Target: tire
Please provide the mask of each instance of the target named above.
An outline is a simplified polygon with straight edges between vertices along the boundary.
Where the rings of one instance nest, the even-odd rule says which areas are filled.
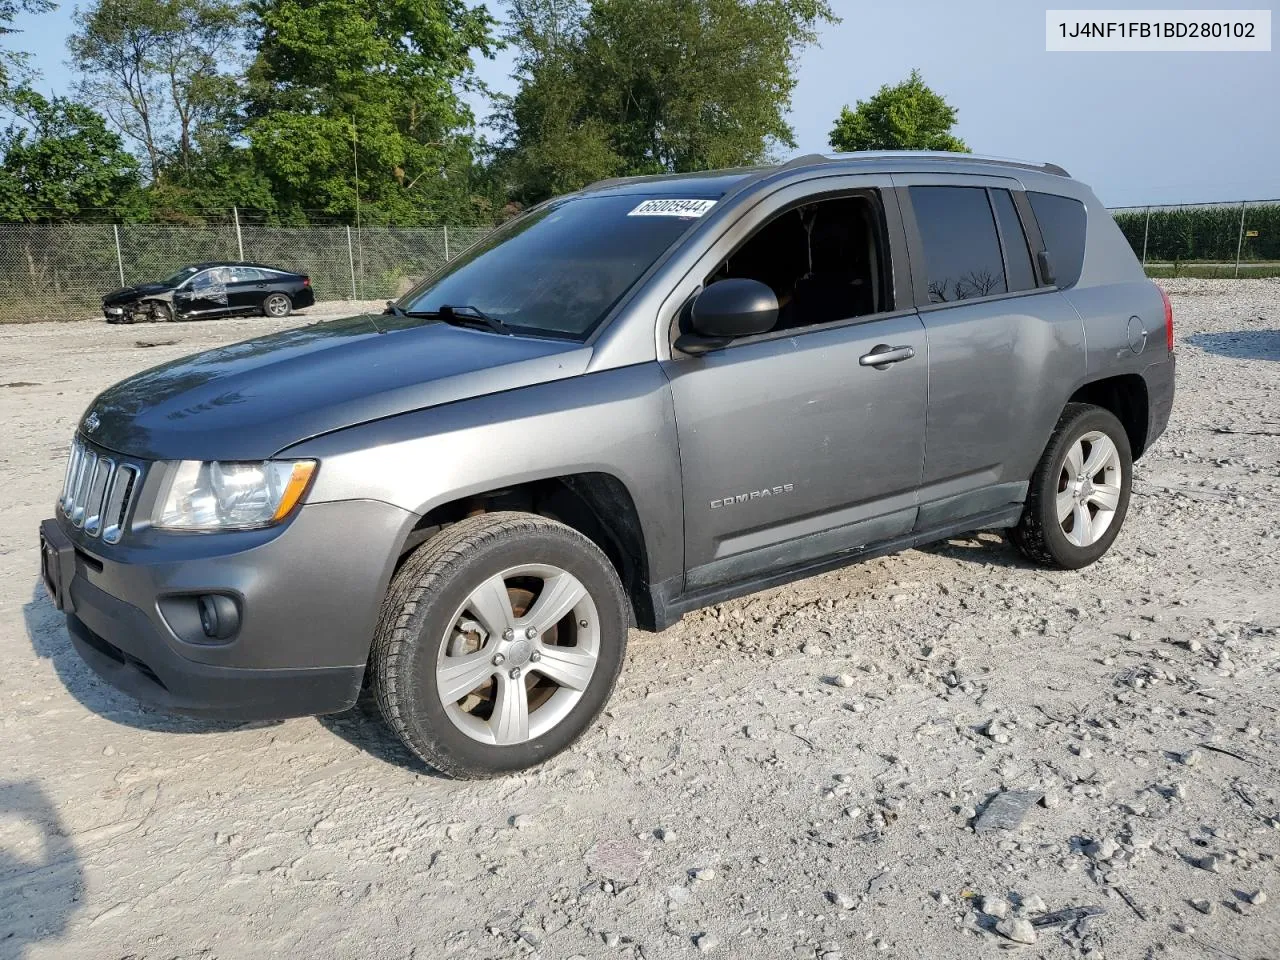
[[[570,746],[594,722],[612,692],[624,658],[630,613],[628,601],[611,562],[592,541],[562,523],[532,514],[497,512],[470,517],[447,527],[416,549],[391,581],[375,633],[370,668],[375,695],[385,721],[415,755],[440,771],[457,778],[487,778],[537,765]],[[446,702],[441,684],[451,684],[455,697]],[[572,684],[555,683],[556,676],[571,678]],[[540,627],[529,639],[525,630],[532,625]],[[518,721],[523,703],[524,728]]]
[[[261,309],[263,316],[277,319],[281,319],[289,316],[292,310],[292,303],[289,297],[280,293],[272,293],[264,299]]]
[[[152,319],[157,322],[174,322],[176,318],[176,314],[173,306],[167,303],[159,302],[151,302],[149,313]],[[136,322],[136,313],[134,322]]]
[[[1133,460],[1127,433],[1117,418],[1105,409],[1088,404],[1070,403],[1065,409],[1032,476],[1023,512],[1011,538],[1027,558],[1041,565],[1063,569],[1079,569],[1095,562],[1108,550],[1118,534],[1127,513],[1131,491]],[[1080,470],[1073,475],[1071,464],[1078,463]],[[1087,483],[1081,481],[1087,471]]]

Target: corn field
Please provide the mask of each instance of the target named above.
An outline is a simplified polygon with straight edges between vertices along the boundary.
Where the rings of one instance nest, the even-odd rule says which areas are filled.
[[[1165,207],[1123,208],[1112,211],[1118,225],[1150,273],[1160,275],[1173,275],[1190,270],[1200,276],[1216,267],[1219,275],[1255,276],[1280,274],[1280,200],[1242,203]]]

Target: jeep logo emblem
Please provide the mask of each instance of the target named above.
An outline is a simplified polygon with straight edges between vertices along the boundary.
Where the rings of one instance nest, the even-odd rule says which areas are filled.
[[[96,411],[92,411],[85,419],[83,425],[86,432],[91,433],[95,431],[100,425],[100,418]]]

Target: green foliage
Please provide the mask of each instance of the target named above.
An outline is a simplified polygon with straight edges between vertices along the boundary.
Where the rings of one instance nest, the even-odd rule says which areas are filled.
[[[832,147],[841,151],[879,150],[915,150],[969,152],[969,148],[950,132],[956,121],[957,111],[941,96],[927,86],[918,70],[912,70],[908,79],[894,86],[884,85],[870,99],[857,101],[854,109],[844,106],[828,138]]]
[[[1241,237],[1241,209],[1239,205],[1153,209],[1150,214],[1150,226],[1148,231],[1146,210],[1132,210],[1116,213],[1115,220],[1137,254],[1142,257],[1145,236],[1147,262],[1178,263],[1190,261],[1213,261],[1234,264],[1239,246],[1241,261],[1280,261],[1280,204],[1258,204],[1245,206],[1243,230],[1258,232],[1256,237]]]
[[[5,105],[16,118],[0,132],[0,220],[53,221],[84,217],[86,209],[103,216],[125,217],[137,200],[138,172],[136,160],[122,148],[120,138],[108,129],[103,118],[87,106],[58,96],[50,100],[26,87],[7,92]]]
[[[459,0],[425,3],[414,0],[390,0],[372,5],[356,0],[259,0],[252,8],[259,48],[249,74],[249,138],[254,162],[269,182],[284,217],[297,219],[307,207],[333,214],[353,217],[359,202],[361,216],[369,221],[406,223],[475,219],[472,197],[474,120],[458,91],[475,85],[472,52],[491,53],[493,21],[483,6],[471,8]]]
[[[796,57],[815,38],[818,26],[836,19],[823,0],[518,0],[513,3],[508,40],[520,48],[516,71],[520,92],[499,102],[498,128],[503,136],[497,165],[513,192],[522,200],[537,200],[606,176],[697,170],[764,162],[777,145],[795,146],[785,114],[795,82]]]

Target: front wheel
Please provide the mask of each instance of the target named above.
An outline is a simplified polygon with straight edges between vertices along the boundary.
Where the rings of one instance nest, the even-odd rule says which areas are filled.
[[[415,754],[442,772],[459,777],[484,778],[539,764],[572,744],[598,716],[613,689],[625,654],[628,602],[612,564],[592,541],[561,523],[531,514],[499,512],[470,517],[448,527],[420,546],[395,575],[385,601],[373,644],[371,671],[376,697],[386,722]]]
[[[288,297],[279,293],[274,293],[264,299],[261,312],[266,316],[278,319],[288,317],[292,308],[292,303]]]
[[[1117,536],[1127,512],[1130,497],[1133,460],[1127,433],[1117,418],[1107,410],[1087,404],[1073,403],[1066,406],[1031,480],[1023,514],[1013,532],[1013,540],[1028,558],[1043,565],[1076,570],[1094,562],[1105,553]]]

